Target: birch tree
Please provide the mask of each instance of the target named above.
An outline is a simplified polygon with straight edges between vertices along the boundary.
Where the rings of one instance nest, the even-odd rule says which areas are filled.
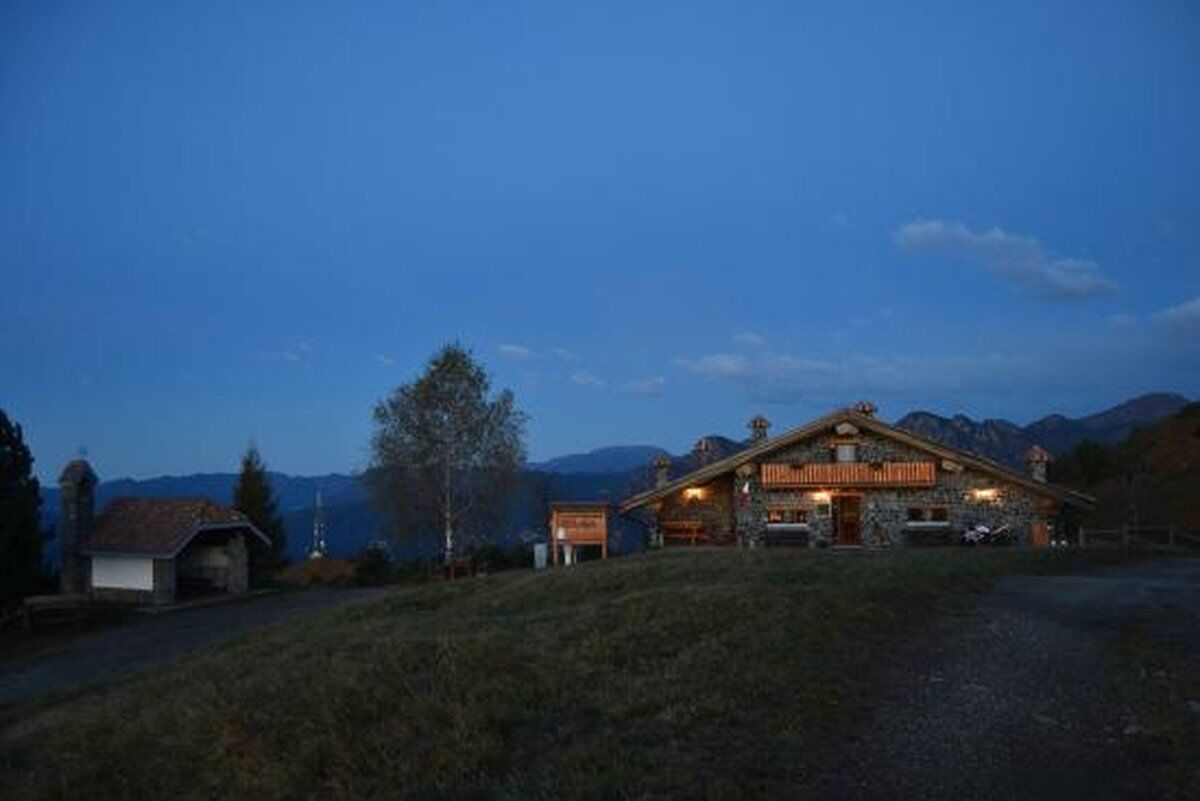
[[[400,386],[374,409],[375,432],[371,444],[372,462],[367,481],[377,506],[392,520],[393,536],[402,537],[440,528],[444,557],[447,562],[484,527],[499,520],[508,495],[520,473],[525,457],[523,441],[526,416],[516,408],[512,392],[506,389],[491,397],[491,379],[467,349],[456,343],[442,348],[428,363],[421,377]]]

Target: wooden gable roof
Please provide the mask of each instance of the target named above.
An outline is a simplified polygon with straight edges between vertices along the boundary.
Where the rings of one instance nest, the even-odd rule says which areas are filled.
[[[205,531],[242,528],[269,545],[269,541],[242,513],[202,497],[182,498],[149,498],[122,496],[112,500],[97,518],[86,541],[80,544],[84,554],[112,553],[174,556],[198,534]]]
[[[623,514],[666,497],[687,487],[705,484],[716,478],[732,472],[742,465],[758,461],[769,454],[830,431],[840,423],[850,423],[861,430],[868,431],[951,461],[1077,507],[1090,508],[1096,501],[1091,496],[1060,486],[1038,481],[987,458],[959,450],[887,424],[852,409],[842,409],[779,435],[753,444],[731,456],[698,469],[662,486],[636,494],[622,502],[619,511]]]

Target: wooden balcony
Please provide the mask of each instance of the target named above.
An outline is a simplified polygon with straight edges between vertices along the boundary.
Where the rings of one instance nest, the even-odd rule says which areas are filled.
[[[781,463],[766,463],[761,466],[761,479],[764,487],[773,488],[787,487],[797,488],[880,487],[928,487],[934,485],[936,477],[936,463],[931,461],[914,462],[846,462],[797,464]]]

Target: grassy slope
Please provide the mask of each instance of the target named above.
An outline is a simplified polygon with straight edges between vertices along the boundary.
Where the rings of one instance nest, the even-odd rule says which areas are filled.
[[[96,692],[7,712],[0,725],[0,797],[181,798],[413,797],[500,798],[779,796],[801,786],[818,745],[848,721],[881,643],[920,623],[945,591],[981,588],[995,572],[1054,557],[1010,552],[910,552],[858,557],[812,552],[730,552],[658,553],[537,575],[525,571],[405,590],[379,604],[287,627]]]

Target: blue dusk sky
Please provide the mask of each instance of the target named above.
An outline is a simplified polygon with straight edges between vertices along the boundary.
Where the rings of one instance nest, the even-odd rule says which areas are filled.
[[[374,402],[415,375],[440,344],[461,339],[529,414],[528,447],[533,460],[614,443],[648,443],[683,451],[706,432],[739,437],[755,412],[784,428],[866,397],[890,420],[914,408],[1026,422],[1051,412],[1084,415],[1148,390],[1200,395],[1200,4],[1191,0],[775,3],[74,2],[7,1],[0,11],[0,407],[23,425],[45,479],[84,446],[103,478],[232,469],[251,438],[274,469],[301,474],[364,468]]]

